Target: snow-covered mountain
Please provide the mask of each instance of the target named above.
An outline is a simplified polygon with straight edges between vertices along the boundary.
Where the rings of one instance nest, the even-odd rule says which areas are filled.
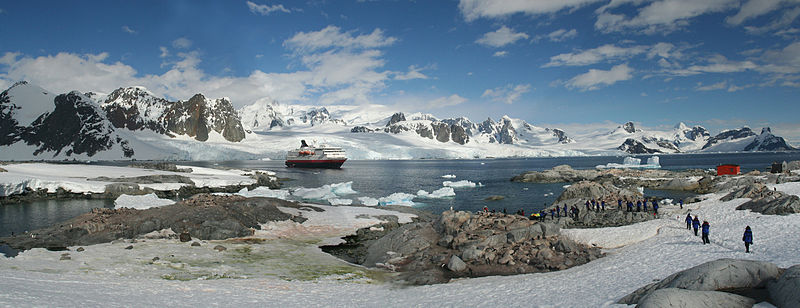
[[[158,97],[141,87],[119,88],[106,95],[74,92],[58,95],[31,84],[20,82],[0,94],[0,160],[45,159],[183,159],[198,160],[283,158],[286,150],[295,148],[301,139],[344,147],[351,159],[398,159],[565,156],[670,153],[761,151],[791,151],[796,149],[765,127],[759,135],[747,128],[724,131],[713,137],[701,126],[688,127],[683,122],[668,130],[643,130],[628,122],[609,131],[575,135],[556,128],[540,127],[506,115],[497,121],[490,118],[476,123],[464,117],[439,119],[430,114],[397,112],[383,105],[338,105],[321,107],[315,106],[282,104],[266,98],[235,111],[228,98],[210,99],[198,94],[185,101],[173,101]]]
[[[194,138],[199,141],[206,141],[212,131],[222,135],[224,139],[233,142],[238,142],[245,138],[245,133],[237,113],[228,98],[208,99],[201,94],[197,94],[186,101],[171,102],[163,98],[155,97],[152,93],[141,87],[118,88],[106,97],[99,99],[100,104],[115,128],[123,128],[134,131],[148,129],[160,134],[166,134],[171,137],[175,135],[186,135]]]

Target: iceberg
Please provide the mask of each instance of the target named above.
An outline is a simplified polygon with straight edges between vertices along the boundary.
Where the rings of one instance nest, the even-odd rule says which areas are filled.
[[[445,178],[452,179],[456,178],[456,175],[448,174],[446,175],[442,175],[441,178]]]
[[[595,169],[622,169],[627,168],[650,169],[657,169],[661,168],[660,161],[658,156],[653,156],[648,158],[646,164],[641,164],[641,159],[636,158],[632,157],[625,157],[622,164],[614,163],[609,163],[605,165],[597,165]]]

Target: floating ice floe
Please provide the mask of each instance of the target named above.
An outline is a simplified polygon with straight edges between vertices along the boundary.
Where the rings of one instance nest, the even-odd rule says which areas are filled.
[[[456,178],[456,175],[449,174],[447,175],[442,175],[441,178],[445,178],[452,179]]]
[[[415,195],[399,192],[398,193],[394,193],[386,197],[382,197],[378,199],[378,205],[397,205],[412,206],[416,204],[412,201]]]
[[[451,187],[444,187],[442,188],[429,193],[428,192],[424,190],[420,190],[416,193],[418,197],[427,198],[440,198],[453,197],[456,195],[454,189]]]
[[[126,195],[124,194],[120,196],[114,201],[115,209],[124,208],[145,209],[163,206],[170,205],[175,203],[175,201],[168,199],[162,199],[158,197],[154,192],[150,194],[142,195]]]
[[[244,188],[235,194],[246,197],[268,197],[281,199],[288,200],[290,193],[288,190],[279,189],[279,190],[270,189],[266,187],[261,186],[255,188],[251,190]]]
[[[625,157],[622,164],[614,163],[609,163],[605,165],[597,165],[596,168],[599,169],[627,168],[652,169],[657,169],[661,168],[660,162],[658,156],[653,156],[648,158],[646,164],[641,164],[641,159],[636,158],[632,157]]]
[[[324,185],[318,188],[299,188],[293,191],[292,190],[292,195],[299,198],[310,200],[325,200],[351,194],[356,194],[357,192],[352,189],[352,181],[348,182]]]
[[[443,181],[442,185],[446,187],[460,188],[467,187],[480,187],[484,186],[479,182],[477,184],[473,182],[466,180],[461,180],[459,181],[454,181],[456,182],[450,181]]]

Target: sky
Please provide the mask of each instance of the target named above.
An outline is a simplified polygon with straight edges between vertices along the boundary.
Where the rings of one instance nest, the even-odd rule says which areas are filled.
[[[771,126],[774,133],[800,145],[800,0],[570,0],[548,1],[502,0],[421,1],[288,1],[240,0],[218,1],[30,1],[0,1],[0,88],[4,89],[22,79],[59,93],[75,90],[107,93],[119,87],[143,86],[159,96],[184,100],[199,92],[209,97],[229,97],[237,109],[266,97],[286,104],[327,105],[385,104],[399,111],[430,113],[440,118],[465,116],[476,121],[508,115],[542,127],[559,127],[569,132],[603,129],[630,121],[647,128],[664,129],[680,123],[703,126],[713,132],[747,125],[760,133],[760,127]]]

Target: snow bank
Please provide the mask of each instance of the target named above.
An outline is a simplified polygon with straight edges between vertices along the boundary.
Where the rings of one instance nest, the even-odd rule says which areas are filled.
[[[353,201],[354,200],[348,199],[331,198],[326,200],[332,205],[351,205]]]
[[[140,209],[140,210],[174,204],[175,201],[168,199],[163,199],[158,197],[154,192],[150,194],[142,195],[126,195],[124,194],[120,196],[114,201],[115,209],[124,208]]]
[[[473,187],[479,187],[483,186],[479,181],[476,185],[476,183],[466,180],[462,180],[458,181],[454,181],[456,182],[450,181],[443,181],[442,185],[446,187],[460,188]]]
[[[454,189],[451,187],[444,187],[442,188],[429,193],[428,192],[424,190],[420,190],[416,193],[418,197],[427,198],[440,198],[453,197],[456,195]]]
[[[276,190],[261,186],[248,191],[248,188],[244,188],[235,194],[242,196],[247,197],[267,197],[288,200],[290,195],[290,191],[283,189]]]

